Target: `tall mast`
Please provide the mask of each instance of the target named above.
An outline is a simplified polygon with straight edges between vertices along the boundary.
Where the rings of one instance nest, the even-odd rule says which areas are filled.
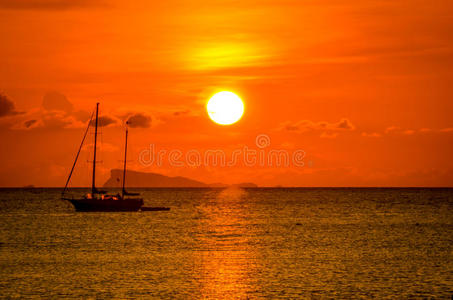
[[[96,159],[97,141],[97,137],[98,123],[98,119],[99,103],[96,103],[96,113],[95,126],[94,145],[94,154],[93,161],[92,180],[92,194],[94,198],[94,196],[96,192],[95,183],[95,177],[96,163]]]
[[[125,190],[125,186],[126,170],[127,152],[127,145],[128,133],[128,129],[127,125],[128,123],[126,122],[125,143],[124,158],[123,176],[122,187],[122,198],[124,199]]]

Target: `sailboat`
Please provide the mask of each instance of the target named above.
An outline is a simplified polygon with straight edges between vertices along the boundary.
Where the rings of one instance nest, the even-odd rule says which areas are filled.
[[[128,134],[127,121],[126,124],[123,175],[122,188],[122,192],[115,195],[110,195],[103,191],[98,190],[96,187],[96,159],[99,112],[99,103],[97,103],[95,113],[94,154],[93,153],[92,176],[92,182],[91,193],[88,193],[82,197],[76,198],[66,196],[66,191],[76,164],[85,139],[92,123],[93,115],[91,117],[76,156],[65,186],[62,193],[62,199],[71,202],[76,211],[87,212],[108,212],[131,211],[138,211],[143,206],[144,202],[142,198],[140,198],[138,193],[130,193],[125,190],[126,172],[127,144]]]

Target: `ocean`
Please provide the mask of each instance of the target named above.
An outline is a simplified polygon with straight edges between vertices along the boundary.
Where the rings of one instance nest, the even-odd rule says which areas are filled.
[[[0,298],[90,298],[231,299],[416,298],[451,298],[453,294],[453,189],[322,188],[182,189],[138,189],[144,197],[146,206],[169,206],[172,210],[159,212],[76,213],[70,203],[60,200],[61,189],[0,189]]]

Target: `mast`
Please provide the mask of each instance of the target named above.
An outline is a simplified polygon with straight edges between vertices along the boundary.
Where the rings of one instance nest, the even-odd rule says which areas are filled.
[[[99,103],[96,103],[96,113],[95,126],[94,145],[94,154],[93,161],[92,180],[92,194],[93,198],[96,192],[95,183],[95,176],[96,162],[96,158],[97,140],[98,120]]]
[[[122,199],[124,199],[125,191],[125,186],[126,170],[127,152],[127,146],[128,132],[128,128],[127,126],[128,122],[126,122],[125,142],[124,159],[123,175],[122,188]]]

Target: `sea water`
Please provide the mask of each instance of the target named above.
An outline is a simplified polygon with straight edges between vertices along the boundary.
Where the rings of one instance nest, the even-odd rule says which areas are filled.
[[[0,296],[6,298],[100,298],[241,299],[368,298],[450,298],[453,293],[453,189],[416,189],[294,188],[245,189],[229,188],[225,189],[141,189],[146,206],[168,206],[172,210],[159,212],[76,213],[71,204],[60,199],[61,189],[0,189]]]

